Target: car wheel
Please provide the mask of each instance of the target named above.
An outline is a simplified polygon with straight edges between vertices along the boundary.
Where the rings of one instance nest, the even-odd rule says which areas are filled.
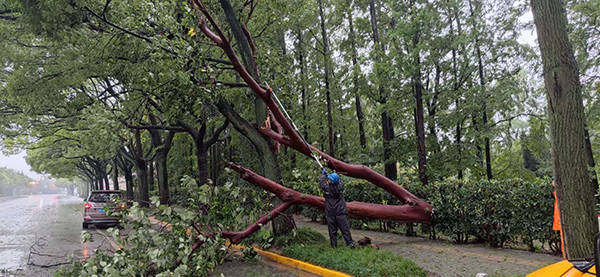
[[[87,223],[83,223],[82,225],[83,229],[88,229],[88,224]]]

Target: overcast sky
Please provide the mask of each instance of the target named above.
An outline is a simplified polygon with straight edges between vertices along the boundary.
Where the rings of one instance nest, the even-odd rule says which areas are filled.
[[[25,158],[26,154],[24,151],[18,154],[10,156],[6,156],[0,153],[0,167],[4,167],[12,169],[17,171],[22,172],[26,175],[34,179],[40,179],[41,175],[32,171],[31,170],[30,166],[26,163]]]

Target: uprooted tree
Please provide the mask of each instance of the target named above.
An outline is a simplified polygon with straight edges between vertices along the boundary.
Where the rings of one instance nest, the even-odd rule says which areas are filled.
[[[351,202],[347,203],[349,215],[353,217],[394,220],[400,222],[418,222],[427,223],[431,220],[432,206],[414,195],[393,181],[370,168],[362,165],[348,164],[333,157],[308,144],[295,130],[273,98],[273,90],[260,84],[249,72],[244,66],[235,52],[230,41],[205,5],[202,0],[193,0],[188,2],[191,9],[197,13],[199,31],[212,42],[221,48],[230,61],[234,69],[248,86],[267,105],[272,123],[262,127],[257,127],[257,131],[273,141],[274,145],[282,144],[312,158],[315,152],[326,164],[330,168],[343,175],[366,180],[390,193],[401,201],[403,205],[387,205],[359,202]],[[255,232],[263,225],[279,214],[284,212],[294,204],[303,204],[322,209],[324,208],[324,198],[312,195],[307,195],[286,187],[260,175],[240,165],[229,163],[228,167],[240,174],[241,178],[252,184],[276,195],[283,202],[242,231],[235,232],[225,231],[220,234],[234,243],[238,243]],[[251,34],[242,24],[243,31],[251,45],[254,45]],[[276,128],[270,128],[270,126],[282,127],[283,134]],[[198,240],[193,249],[197,248],[202,243]]]

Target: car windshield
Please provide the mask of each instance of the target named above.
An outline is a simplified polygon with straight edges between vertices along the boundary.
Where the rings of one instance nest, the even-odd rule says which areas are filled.
[[[104,203],[109,201],[120,197],[120,193],[113,193],[103,192],[101,193],[93,193],[89,196],[88,201],[91,202],[97,202]]]

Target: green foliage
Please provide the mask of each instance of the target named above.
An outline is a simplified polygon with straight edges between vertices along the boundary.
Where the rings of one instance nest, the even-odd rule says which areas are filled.
[[[139,276],[147,275],[166,276],[174,275],[179,276],[205,276],[214,269],[216,265],[222,262],[226,249],[223,245],[223,240],[219,238],[198,237],[204,244],[192,253],[192,246],[194,242],[194,235],[186,231],[195,223],[202,222],[202,216],[190,210],[163,206],[158,206],[158,199],[153,199],[153,203],[157,206],[158,210],[155,215],[167,220],[171,223],[171,228],[157,228],[151,226],[148,212],[135,204],[130,208],[124,211],[113,211],[111,215],[121,217],[121,223],[127,231],[126,235],[119,229],[111,228],[106,231],[114,241],[124,247],[112,253],[95,250],[95,254],[83,262],[72,260],[72,266],[63,268],[55,275],[60,276]],[[83,237],[88,237],[84,231]]]
[[[495,247],[502,247],[505,242],[519,240],[531,246],[534,239],[542,242],[553,240],[551,228],[553,215],[553,190],[549,180],[545,179],[537,179],[533,181],[524,181],[520,179],[507,179],[505,180],[479,181],[469,181],[461,182],[454,180],[434,183],[429,187],[409,186],[408,189],[425,199],[435,207],[433,215],[433,226],[436,230],[458,242],[465,242],[472,236],[484,241]]]
[[[23,189],[26,189],[30,187],[29,183],[31,179],[22,173],[14,170],[2,167],[0,170],[0,195],[6,194],[21,193]]]
[[[425,272],[414,263],[387,251],[382,251],[369,247],[353,249],[345,247],[332,248],[326,243],[305,245],[303,244],[295,244],[287,246],[282,249],[284,255],[305,261],[311,263],[343,272],[359,277],[364,276],[426,276]]]
[[[242,260],[248,262],[256,261],[258,256],[258,253],[254,248],[250,247],[246,247],[241,250],[242,252]]]
[[[122,276],[171,274],[187,276],[205,276],[221,262],[226,251],[221,238],[200,237],[204,244],[190,256],[194,236],[188,230],[199,228],[204,231],[217,233],[223,230],[237,230],[251,223],[268,208],[257,190],[235,178],[223,186],[197,186],[195,179],[185,175],[173,198],[178,204],[170,206],[160,205],[158,197],[151,197],[153,206],[151,210],[140,208],[137,203],[127,210],[108,210],[109,215],[119,217],[127,233],[124,237],[120,229],[109,229],[108,233],[120,245],[125,246],[113,254],[98,252],[83,263],[74,261],[71,267],[63,269],[60,276],[73,276],[112,275],[119,271]],[[263,247],[269,247],[274,238],[269,230],[256,233],[247,243],[258,242]],[[151,227],[149,215],[171,224],[171,229]],[[246,260],[253,260],[256,256],[256,251],[248,250],[243,253]]]
[[[267,197],[266,193],[255,188],[237,177],[233,178],[223,186],[213,186],[205,185],[198,187],[195,179],[188,176],[184,176],[180,186],[178,186],[173,194],[173,198],[176,202],[177,206],[181,206],[187,209],[191,209],[201,214],[206,214],[205,220],[214,226],[219,226],[227,230],[236,230],[253,222],[266,211],[271,207],[268,201],[263,201]]]
[[[261,229],[253,234],[242,242],[242,244],[247,246],[258,245],[260,248],[265,249],[270,248],[273,244],[275,238],[274,237],[272,230],[268,229]]]
[[[410,191],[433,205],[435,209],[430,230],[432,236],[442,234],[461,244],[472,238],[487,242],[494,247],[501,247],[508,241],[519,241],[530,246],[530,250],[534,251],[533,241],[548,242],[555,242],[556,238],[551,229],[554,199],[552,194],[553,190],[549,180],[533,177],[527,180],[514,178],[510,179],[486,181],[460,181],[453,179],[432,183],[427,187],[415,184],[404,187]],[[400,204],[398,200],[382,189],[362,180],[353,180],[345,183],[345,196],[347,201],[357,201],[382,204]],[[370,221],[351,220],[354,226],[363,226]]]

